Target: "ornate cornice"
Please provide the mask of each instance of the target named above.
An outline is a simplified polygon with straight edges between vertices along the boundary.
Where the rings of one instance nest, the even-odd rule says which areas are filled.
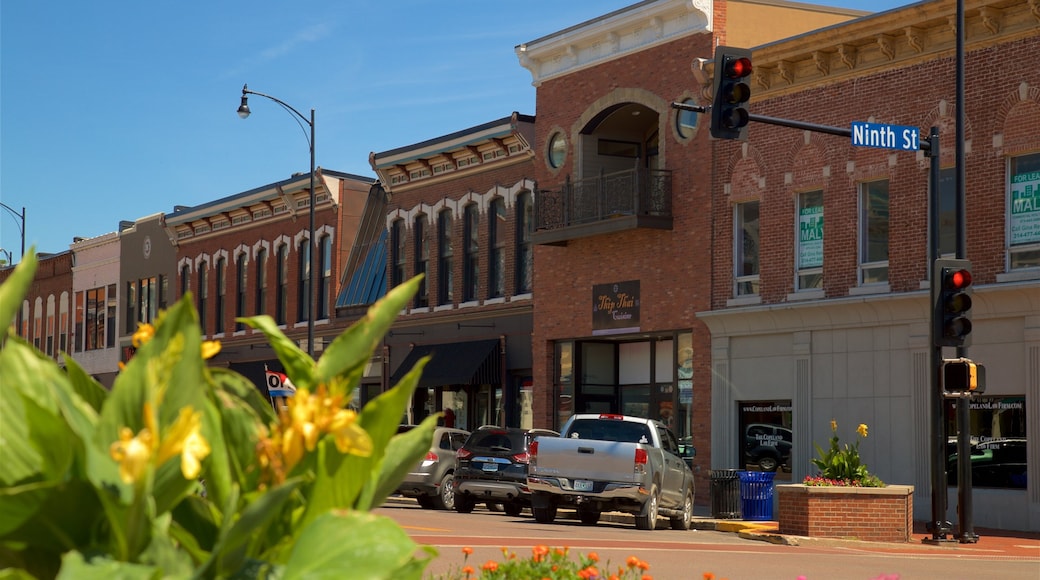
[[[753,48],[755,70],[753,100],[763,100],[884,70],[952,56],[956,47],[956,4],[954,0],[934,0],[910,5]],[[971,51],[1037,34],[1037,27],[1040,22],[1040,0],[965,0],[965,49]]]
[[[655,2],[641,2],[552,34],[514,47],[520,64],[531,72],[535,87],[548,80],[693,34],[712,31],[713,0],[668,0]]]

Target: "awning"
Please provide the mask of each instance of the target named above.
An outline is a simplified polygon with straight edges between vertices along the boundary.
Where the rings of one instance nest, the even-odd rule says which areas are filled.
[[[396,385],[403,376],[409,372],[420,358],[430,355],[431,359],[424,369],[418,387],[462,385],[499,384],[501,380],[501,365],[498,349],[499,339],[414,346],[391,377],[390,386]]]

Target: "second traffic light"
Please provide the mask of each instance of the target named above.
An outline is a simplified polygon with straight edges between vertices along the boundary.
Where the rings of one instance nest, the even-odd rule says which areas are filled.
[[[746,140],[749,118],[748,103],[751,95],[750,78],[752,70],[751,51],[747,49],[719,46],[715,49],[714,66],[714,86],[710,130],[711,136],[720,139]]]
[[[970,345],[970,334],[972,330],[971,313],[972,270],[970,261],[961,259],[939,259],[935,261],[931,286],[933,309],[933,340],[935,347],[950,346],[957,347]]]

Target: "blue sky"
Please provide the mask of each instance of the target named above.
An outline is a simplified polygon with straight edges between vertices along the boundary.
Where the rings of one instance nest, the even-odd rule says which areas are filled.
[[[316,164],[334,170],[372,177],[368,154],[401,147],[520,112],[535,115],[535,92],[530,73],[519,65],[513,47],[636,2],[632,0],[530,0],[520,3],[491,0],[351,0],[243,1],[98,0],[4,0],[0,5],[0,201],[19,212],[26,207],[26,242],[42,252],[65,252],[75,236],[89,238],[117,230],[119,222],[173,210],[174,205],[195,205],[278,181],[309,168],[306,134],[276,103],[252,96],[252,117],[242,121],[236,114],[242,86],[280,98],[306,115],[316,108]],[[0,247],[17,255],[20,248],[19,220],[0,207]],[[880,12],[911,2],[904,0],[836,0],[812,3]]]

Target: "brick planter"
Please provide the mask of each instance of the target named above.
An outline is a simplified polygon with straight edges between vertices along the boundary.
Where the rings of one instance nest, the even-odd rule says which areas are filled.
[[[810,486],[799,484],[776,485],[779,506],[778,533],[799,536],[855,539],[867,541],[910,542],[913,523],[913,486],[891,485],[882,488],[860,487]]]

